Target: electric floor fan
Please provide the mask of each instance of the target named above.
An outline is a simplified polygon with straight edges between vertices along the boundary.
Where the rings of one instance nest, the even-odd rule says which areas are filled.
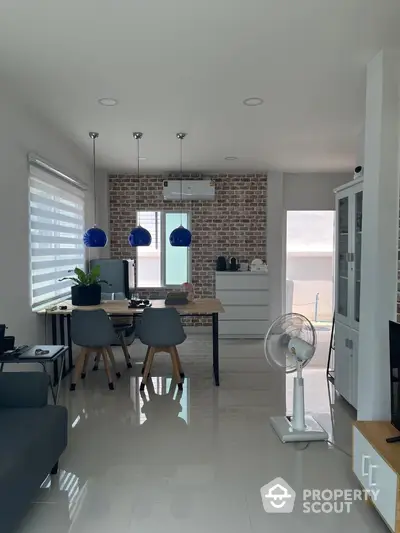
[[[269,329],[264,341],[264,351],[267,361],[273,366],[283,369],[287,374],[295,372],[293,394],[293,413],[291,417],[287,416],[271,417],[270,421],[272,426],[282,442],[319,441],[328,441],[328,435],[315,419],[309,415],[305,415],[303,368],[309,363],[315,354],[316,344],[316,333],[312,324],[305,316],[295,313],[291,313],[282,316],[275,320]]]

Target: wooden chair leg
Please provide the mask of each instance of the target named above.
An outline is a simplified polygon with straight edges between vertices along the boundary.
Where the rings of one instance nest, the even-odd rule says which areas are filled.
[[[118,379],[121,377],[121,373],[119,372],[118,372],[115,359],[111,346],[107,346],[106,349],[107,352],[110,359],[112,368],[115,374]]]
[[[84,363],[82,369],[81,375],[81,379],[85,379],[86,375],[87,367],[90,355],[90,353],[91,352],[87,351],[84,359]]]
[[[140,390],[143,391],[147,383],[150,373],[151,368],[153,363],[155,353],[155,349],[154,347],[150,347],[148,351],[148,355],[146,359],[145,369],[144,372],[142,382],[140,386]]]
[[[141,371],[141,374],[144,375],[145,367],[149,356],[150,348],[151,347],[148,347],[146,353],[146,354]]]
[[[177,351],[175,346],[171,346],[170,348],[169,346],[169,351],[171,358],[173,370],[173,374],[176,381],[178,385],[178,389],[181,390],[183,389],[182,380],[179,370],[178,356]]]
[[[171,348],[173,349],[177,360],[179,373],[181,378],[184,379],[185,377],[185,375],[183,371],[181,362],[178,351],[175,345]]]
[[[88,349],[86,348],[82,348],[78,357],[75,364],[75,367],[72,380],[70,387],[70,391],[74,391],[76,389],[76,385],[78,377],[81,373],[84,365],[86,355],[88,351]]]
[[[124,355],[127,367],[128,368],[132,368],[132,364],[129,352],[125,341],[124,334],[122,333],[119,335],[118,336],[121,343],[121,347]]]
[[[97,371],[98,369],[99,364],[101,356],[101,351],[97,351],[94,353],[96,353],[94,362],[93,371]]]
[[[112,378],[112,376],[108,359],[108,356],[106,348],[102,348],[102,353],[105,369],[105,371],[107,375],[109,388],[110,390],[114,390],[114,384]]]

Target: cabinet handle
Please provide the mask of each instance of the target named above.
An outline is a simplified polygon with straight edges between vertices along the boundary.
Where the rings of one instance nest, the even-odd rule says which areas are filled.
[[[349,345],[349,339],[346,338],[345,341],[345,347],[347,347],[348,349]]]
[[[362,476],[364,477],[368,475],[368,471],[366,471],[366,462],[369,461],[370,461],[370,456],[363,454],[362,455]]]
[[[349,349],[353,349],[353,341],[352,339],[348,339],[348,347]]]
[[[370,464],[369,466],[368,473],[369,481],[369,485],[370,487],[374,487],[378,484],[377,483],[373,481],[373,474],[374,470],[378,467],[376,465]]]

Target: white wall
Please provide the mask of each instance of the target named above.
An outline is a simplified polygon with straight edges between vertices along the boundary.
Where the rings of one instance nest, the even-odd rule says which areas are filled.
[[[346,183],[353,179],[353,172],[347,173],[319,173],[287,174],[284,175],[284,205],[286,210],[335,210],[335,201],[333,189]]]
[[[17,343],[31,343],[41,341],[38,337],[42,329],[40,320],[31,312],[30,305],[29,238],[28,197],[28,170],[27,153],[33,152],[41,156],[59,168],[87,183],[91,186],[90,163],[75,146],[65,139],[38,117],[13,100],[12,96],[2,93],[0,104],[0,251],[0,322],[9,325],[8,334],[15,335]],[[87,223],[91,223],[91,194],[89,191],[88,218]]]
[[[353,179],[353,173],[321,173],[285,174],[278,172],[269,172],[268,177],[267,222],[267,256],[269,275],[271,320],[285,312],[286,302],[286,214],[288,210],[335,210],[335,204],[333,190],[337,187]]]

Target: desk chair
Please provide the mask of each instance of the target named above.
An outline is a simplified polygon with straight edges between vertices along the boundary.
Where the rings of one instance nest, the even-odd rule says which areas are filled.
[[[126,317],[113,317],[111,318],[117,337],[118,343],[115,340],[113,344],[118,344],[121,346],[128,369],[132,368],[132,364],[126,341],[126,338],[131,338],[131,343],[135,339],[135,325],[131,315]],[[108,293],[102,292],[101,297],[102,301],[113,300],[125,300],[125,294],[121,292],[113,293]],[[100,354],[98,354],[95,359],[95,363],[93,369],[94,371],[98,370],[98,365],[100,358]]]
[[[86,371],[90,354],[92,352],[102,356],[110,390],[114,390],[114,385],[110,365],[118,379],[122,376],[117,370],[114,355],[112,351],[111,344],[115,342],[116,334],[112,323],[106,312],[101,309],[89,311],[79,310],[73,310],[71,320],[71,338],[73,343],[81,347],[81,351],[77,359],[70,389],[73,392],[76,388],[76,384],[79,373],[83,380],[86,376]]]
[[[158,309],[144,309],[141,319],[139,331],[139,337],[142,343],[148,346],[147,352],[142,371],[143,377],[139,390],[143,391],[148,381],[155,354],[161,352],[166,352],[170,354],[172,363],[173,375],[178,385],[179,390],[183,389],[182,383],[185,376],[184,375],[176,346],[182,344],[186,338],[179,313],[174,308]]]

